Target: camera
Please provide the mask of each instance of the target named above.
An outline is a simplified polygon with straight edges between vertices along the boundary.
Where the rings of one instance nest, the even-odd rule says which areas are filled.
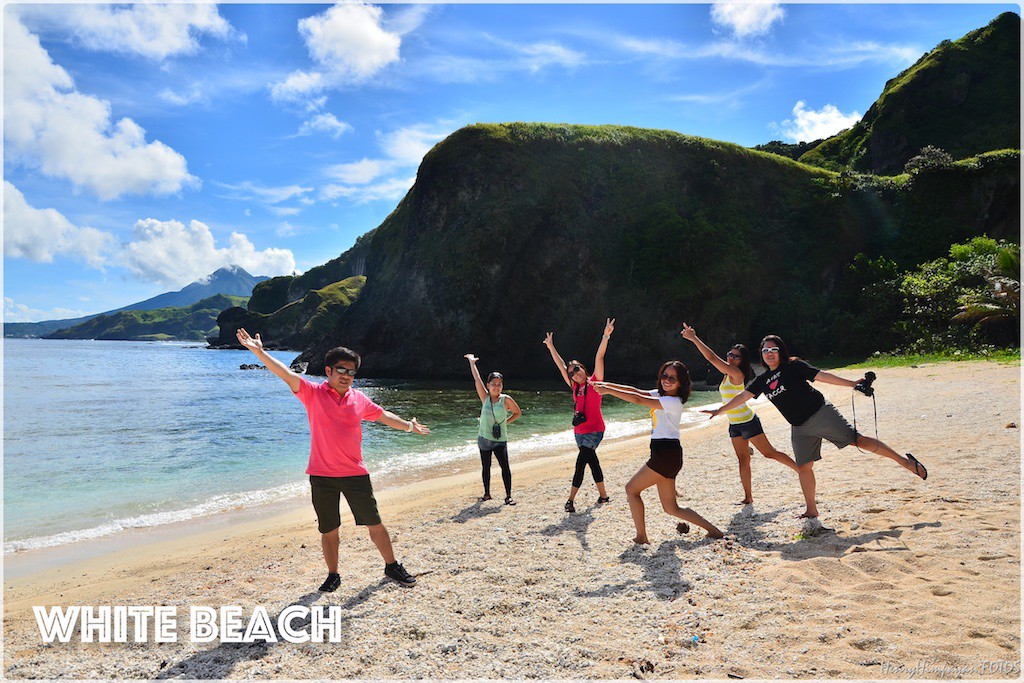
[[[572,420],[572,426],[578,426],[584,423],[587,419],[584,413],[579,411],[575,411]]]
[[[492,427],[492,435],[496,441],[501,438],[501,428],[500,424],[493,424]]]
[[[868,370],[865,374],[864,379],[855,385],[853,388],[866,396],[873,396],[874,392],[872,385],[877,376],[874,372]]]

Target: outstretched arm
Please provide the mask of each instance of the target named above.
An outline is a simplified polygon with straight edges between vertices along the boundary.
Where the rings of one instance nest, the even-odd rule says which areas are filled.
[[[254,338],[243,328],[239,328],[236,333],[236,337],[241,345],[252,352],[269,370],[286,382],[293,393],[298,393],[301,383],[301,377],[277,359],[269,355],[264,349],[262,340],[259,332]]]
[[[610,383],[602,382],[593,382],[591,384],[597,392],[602,395],[611,395],[622,400],[654,409],[661,409],[661,403],[658,398],[630,387],[619,388],[623,385],[614,385]]]
[[[863,380],[854,381],[845,379],[831,373],[823,371],[819,371],[813,380],[823,382],[829,384],[847,387],[853,387]]]
[[[742,372],[738,367],[730,366],[727,361],[721,358],[696,335],[695,329],[684,322],[681,334],[684,338],[692,342],[705,359],[713,365],[718,372],[728,376],[732,384],[739,385],[743,385],[745,377]]]
[[[731,400],[719,408],[712,410],[701,410],[701,412],[708,414],[712,418],[722,413],[736,408],[750,400],[754,395],[750,391],[744,390],[731,399]]]
[[[474,376],[475,388],[482,403],[487,398],[487,394],[485,386],[481,378],[477,365],[479,358],[470,353],[464,356],[469,362],[472,375]]]
[[[599,382],[604,380],[604,359],[610,337],[614,330],[615,319],[609,317],[606,321],[604,332],[595,357],[594,372],[596,378]]]
[[[414,416],[411,421],[407,421],[393,413],[389,411],[385,410],[377,421],[382,423],[394,429],[424,435],[430,434],[430,429],[425,426],[420,424]]]
[[[559,370],[565,383],[571,387],[572,387],[572,382],[568,376],[566,369],[566,364],[555,348],[553,341],[553,332],[547,332],[543,343],[548,349],[556,366]]]

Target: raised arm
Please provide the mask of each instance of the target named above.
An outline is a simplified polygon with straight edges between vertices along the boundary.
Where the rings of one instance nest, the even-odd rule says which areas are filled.
[[[735,385],[743,385],[745,378],[742,371],[737,367],[729,365],[729,363],[721,358],[696,335],[695,329],[684,322],[681,334],[683,338],[692,342],[705,359],[713,365],[717,371],[729,377],[731,383]]]
[[[385,410],[377,421],[390,427],[397,430],[424,435],[430,434],[430,429],[425,426],[418,423],[417,418],[413,417],[411,421],[407,421],[393,413],[389,411]]]
[[[736,408],[753,398],[754,394],[749,391],[744,390],[731,399],[731,400],[719,408],[712,410],[701,410],[701,412],[708,414],[712,418],[722,413]]]
[[[553,332],[547,332],[543,343],[548,349],[554,363],[559,370],[563,379],[570,388],[572,387],[572,382],[568,376],[566,369],[566,364],[555,348],[553,341]]]
[[[634,388],[623,385],[616,385],[605,382],[593,382],[591,384],[597,392],[602,395],[611,395],[622,400],[647,407],[653,409],[657,409],[661,408],[661,403],[658,398]]]
[[[286,382],[293,393],[298,393],[301,385],[301,376],[293,371],[277,359],[271,356],[265,351],[261,337],[259,333],[253,338],[244,328],[239,328],[236,333],[236,337],[241,345],[252,352],[269,370]]]
[[[594,375],[598,381],[604,381],[604,359],[610,337],[614,330],[615,319],[609,317],[606,321],[604,332],[596,354],[594,368]]]
[[[477,365],[479,358],[470,353],[463,356],[469,361],[471,372],[475,382],[475,387],[481,402],[485,401],[487,397],[487,394],[485,386],[481,378]]]

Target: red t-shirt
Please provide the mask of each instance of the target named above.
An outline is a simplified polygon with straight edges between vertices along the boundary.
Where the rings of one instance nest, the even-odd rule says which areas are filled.
[[[586,421],[574,427],[574,433],[582,434],[606,431],[601,408],[603,397],[599,394],[589,385],[580,385],[573,382],[574,405],[576,412],[583,412],[586,417]],[[596,374],[592,374],[587,381],[596,381]]]
[[[361,449],[363,420],[375,421],[383,414],[383,409],[360,391],[351,387],[342,397],[325,382],[318,385],[302,378],[299,390],[295,395],[306,407],[310,427],[311,443],[309,462],[306,473],[313,476],[336,477],[360,476],[369,474],[363,463]]]

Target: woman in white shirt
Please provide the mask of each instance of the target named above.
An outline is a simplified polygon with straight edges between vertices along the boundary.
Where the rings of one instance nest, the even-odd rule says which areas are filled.
[[[679,438],[679,427],[684,402],[689,398],[691,385],[690,377],[686,366],[677,359],[663,363],[659,371],[657,389],[646,391],[631,386],[602,382],[593,382],[594,389],[601,395],[611,395],[623,400],[650,408],[653,421],[650,448],[650,458],[636,473],[626,486],[626,492],[636,531],[635,544],[649,544],[646,532],[645,513],[641,492],[656,485],[663,509],[669,514],[685,521],[676,527],[683,534],[690,529],[685,522],[690,522],[706,530],[710,538],[722,538],[724,534],[711,523],[691,509],[678,507],[675,479],[682,467],[682,449]]]

